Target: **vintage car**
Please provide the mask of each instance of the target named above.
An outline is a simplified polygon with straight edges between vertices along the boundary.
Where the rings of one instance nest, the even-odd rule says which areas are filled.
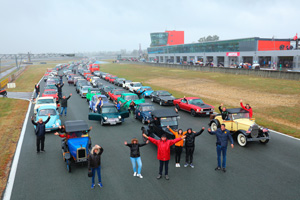
[[[94,112],[96,112],[96,104],[99,97],[102,97],[103,104],[109,103],[109,101],[105,95],[98,94],[94,95],[91,99],[91,101],[89,101],[89,109]]]
[[[114,80],[118,78],[117,76],[111,76],[108,81],[111,83],[113,83]]]
[[[52,97],[56,99],[57,101],[58,99],[58,95],[56,90],[54,89],[48,89],[44,90],[44,91],[42,95],[42,97]]]
[[[179,116],[175,111],[174,109],[159,109],[161,110],[156,110],[152,111],[151,116],[152,114],[152,119],[157,119],[156,122],[151,122],[153,123],[148,124],[148,127],[144,127],[142,128],[143,132],[149,136],[154,138],[158,139],[164,134],[166,134],[167,138],[170,139],[175,139],[175,136],[171,133],[167,127],[168,126],[174,130],[178,129],[178,122]]]
[[[54,85],[47,85],[49,86],[45,86],[44,89],[45,90],[52,89],[57,91],[57,87]]]
[[[79,95],[83,98],[85,98],[88,92],[89,91],[87,90],[92,88],[92,86],[81,86],[79,90]]]
[[[145,124],[149,121],[147,120],[152,120],[152,116],[151,114],[154,109],[154,106],[152,104],[148,103],[141,103],[136,106],[135,113],[135,118],[141,120],[143,124]]]
[[[74,86],[76,86],[79,79],[80,80],[86,80],[84,79],[80,76],[75,76],[74,79]]]
[[[97,83],[101,80],[100,77],[95,76],[91,78],[91,81],[90,81],[93,87],[97,87]]]
[[[40,106],[48,105],[53,106],[55,106],[57,110],[58,106],[56,102],[56,101],[57,100],[52,97],[38,97],[38,99],[37,97],[33,103],[34,105],[35,103],[34,110],[34,114],[37,114],[37,111]]]
[[[105,79],[106,75],[107,75],[109,74],[105,72],[101,72],[100,74],[100,78]]]
[[[96,88],[88,88],[88,93],[86,95],[87,102],[89,102],[92,98],[93,96],[97,94],[97,95],[101,95],[100,89]]]
[[[173,100],[175,100],[175,97],[170,94],[169,92],[162,90],[157,90],[159,91],[155,91],[151,93],[149,97],[150,97],[152,102],[156,102],[160,104],[158,105],[173,105]]]
[[[209,124],[210,127],[212,131],[216,131],[218,127],[219,129],[221,125],[221,124],[225,124],[226,129],[230,131],[232,135],[237,137],[237,141],[240,146],[245,147],[248,142],[255,141],[259,141],[264,144],[268,143],[270,138],[269,135],[269,130],[256,124],[254,118],[249,118],[249,112],[241,108],[235,108],[231,109],[227,109],[229,116],[228,114],[229,119],[223,120],[221,115],[211,115],[211,120]]]
[[[122,94],[126,92],[125,90],[119,89],[115,89],[113,90],[108,92],[108,98],[114,102],[117,101],[117,97],[118,99],[121,95]]]
[[[122,86],[124,89],[128,89],[128,88],[131,82],[132,84],[132,81],[130,80],[125,80],[122,85]]]
[[[89,135],[89,128],[87,123],[83,120],[73,120],[71,121],[66,121],[64,127],[65,125],[65,130],[66,138],[62,140],[61,144],[62,150],[63,158],[66,163],[68,173],[69,172],[71,172],[71,165],[78,164],[87,164],[89,153],[90,155],[91,148],[92,142],[91,144],[91,139]]]
[[[115,75],[107,74],[106,73],[104,80],[109,81],[110,77],[114,76]]]
[[[142,86],[142,87],[136,90],[137,95],[138,93],[142,93],[143,91],[142,97],[143,95],[143,98],[149,97],[153,91],[153,89],[151,87],[147,86]],[[146,92],[143,92],[144,91]]]
[[[106,124],[114,125],[119,124],[121,124],[123,120],[122,119],[129,117],[129,113],[128,110],[124,109],[123,110],[119,112],[114,104],[108,103],[107,104],[103,104],[102,108],[95,113],[89,113],[89,120],[95,120],[100,121],[100,123],[102,126]]]
[[[99,87],[100,90],[102,94],[106,95],[108,98],[108,92],[110,92],[114,89],[116,89],[112,86],[107,85],[103,85]]]
[[[72,84],[74,84],[74,77],[77,75],[73,74],[69,74],[67,78],[67,81],[69,85]]]
[[[139,99],[138,95],[131,93],[123,93],[117,100],[118,102],[121,101],[121,103],[125,103],[123,107],[126,109],[128,109],[131,102],[131,101],[135,101],[133,102],[137,105],[141,103],[145,103],[145,99]]]
[[[57,110],[56,106],[52,105],[42,105],[37,109],[37,113],[35,117],[36,121],[37,121],[41,118],[44,120],[42,121],[46,121],[48,117],[49,112],[50,114],[50,120],[45,126],[47,132],[54,131],[52,130],[57,130],[60,125],[61,127],[61,121],[59,117],[59,114]]]
[[[114,84],[118,86],[122,86],[124,81],[127,79],[123,78],[117,78],[114,83]]]
[[[130,92],[136,92],[136,90],[140,89],[142,86],[143,85],[139,82],[133,82],[129,84],[128,88]]]
[[[214,110],[214,106],[204,103],[200,98],[196,97],[184,97],[186,98],[175,99],[173,102],[173,103],[179,112],[180,109],[191,113],[192,116],[200,115],[200,114],[204,115],[208,115],[213,114]]]

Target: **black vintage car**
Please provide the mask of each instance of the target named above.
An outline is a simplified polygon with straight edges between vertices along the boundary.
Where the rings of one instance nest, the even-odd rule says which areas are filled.
[[[175,100],[175,97],[173,96],[169,92],[161,90],[157,90],[159,91],[155,91],[150,94],[150,96],[149,96],[152,102],[156,102],[160,104],[161,106],[164,105],[173,105],[173,100]]]
[[[168,126],[174,130],[178,130],[178,122],[179,116],[175,111],[174,109],[159,109],[161,110],[156,110],[152,111],[151,115],[153,120],[152,120],[150,124],[148,124],[148,127],[142,127],[143,132],[149,136],[158,139],[164,134],[166,134],[167,138],[170,139],[175,139],[175,136],[171,133],[167,127]]]
[[[61,146],[62,146],[62,150],[63,158],[66,163],[68,172],[71,172],[71,165],[76,164],[85,164],[87,163],[91,148],[91,139],[89,135],[89,128],[87,123],[83,120],[74,120],[70,121],[66,121],[65,124],[65,137],[62,141]]]

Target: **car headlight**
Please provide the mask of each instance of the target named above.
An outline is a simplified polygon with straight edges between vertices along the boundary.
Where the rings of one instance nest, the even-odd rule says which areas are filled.
[[[120,119],[123,117],[119,116],[117,117]]]
[[[104,120],[107,120],[109,118],[105,117],[104,116]]]

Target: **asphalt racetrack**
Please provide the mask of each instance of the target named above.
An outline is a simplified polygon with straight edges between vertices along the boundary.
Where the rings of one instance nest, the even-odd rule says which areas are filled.
[[[255,142],[250,143],[245,147],[241,147],[235,142],[235,148],[231,149],[228,145],[227,158],[227,172],[215,171],[217,164],[216,145],[215,147],[216,137],[208,134],[206,130],[196,140],[196,146],[194,156],[194,162],[195,168],[184,168],[185,154],[184,150],[181,159],[181,168],[175,168],[174,149],[171,153],[171,158],[169,166],[170,181],[163,179],[157,180],[159,162],[156,158],[156,146],[151,143],[141,148],[141,158],[143,163],[142,174],[145,178],[141,179],[132,176],[133,172],[129,156],[130,150],[124,144],[125,140],[129,142],[136,136],[141,142],[142,138],[141,131],[142,123],[131,116],[121,125],[111,126],[101,126],[98,121],[88,121],[88,115],[89,111],[87,102],[77,94],[73,85],[64,84],[63,95],[73,94],[68,103],[68,110],[67,117],[61,117],[62,121],[84,119],[94,128],[91,132],[92,144],[98,144],[104,148],[102,156],[102,165],[101,169],[103,188],[96,187],[91,190],[91,179],[87,175],[87,166],[72,166],[72,173],[67,172],[66,165],[62,158],[61,145],[61,138],[51,133],[47,133],[45,143],[45,153],[36,153],[34,128],[29,119],[28,121],[12,192],[11,199],[16,200],[44,200],[63,199],[67,200],[82,199],[141,199],[145,200],[176,199],[252,199],[280,199],[293,200],[300,199],[300,141],[274,133],[270,133],[271,141],[265,145]],[[185,130],[190,127],[199,132],[202,126],[208,127],[209,117],[193,117],[188,113],[180,111],[179,127]],[[161,108],[158,104],[154,103],[156,109]],[[172,106],[163,109],[175,109]],[[40,82],[43,89],[44,82]],[[148,98],[145,102],[151,102]],[[34,115],[32,110],[30,116]],[[108,84],[103,79],[103,83]]]

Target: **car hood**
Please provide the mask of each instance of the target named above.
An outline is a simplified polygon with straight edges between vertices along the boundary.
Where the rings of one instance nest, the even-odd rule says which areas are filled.
[[[165,101],[169,100],[173,100],[176,99],[172,96],[161,96],[159,97],[163,100],[167,100]]]
[[[149,95],[154,91],[145,91],[144,94]]]
[[[136,99],[138,100],[134,100],[135,105],[136,104],[145,103],[145,99]]]
[[[189,104],[189,105],[203,109],[210,108],[212,108],[212,106],[205,104],[200,104],[196,105],[192,104]]]
[[[151,117],[151,111],[146,111],[142,112],[142,114],[146,117]]]
[[[77,150],[79,148],[86,148],[86,149],[88,153],[88,149],[89,137],[82,137],[78,138],[72,138],[68,139],[68,144],[69,150],[72,156],[76,158]]]
[[[119,115],[120,117],[120,114],[118,113],[106,113],[101,115],[104,117],[111,118],[118,118]]]
[[[35,110],[39,108],[37,107],[46,106],[53,106],[57,107],[57,104],[55,103],[49,103],[47,104],[36,104],[34,108]]]
[[[45,125],[47,129],[48,128],[52,128],[57,127],[61,125],[61,121],[59,120],[59,116],[57,115],[53,116],[50,116],[50,118],[49,122]],[[48,116],[38,116],[37,114],[36,121],[40,118],[44,119],[42,120],[45,121],[48,119]],[[56,124],[57,122],[58,124],[58,125]]]

